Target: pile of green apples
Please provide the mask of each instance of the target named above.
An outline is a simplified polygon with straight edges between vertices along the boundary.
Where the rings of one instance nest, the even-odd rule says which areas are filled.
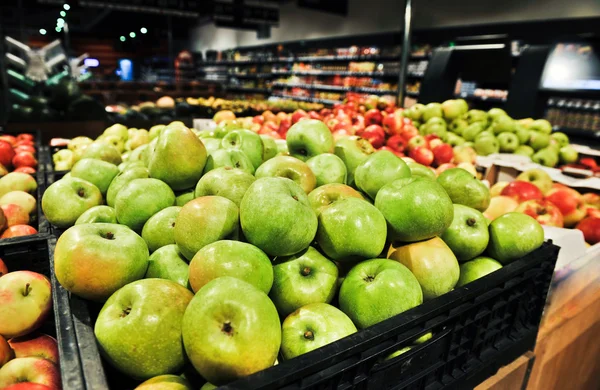
[[[442,103],[416,104],[403,112],[404,116],[411,119],[422,135],[436,135],[444,141],[455,147],[460,146],[473,148],[478,155],[485,156],[497,153],[512,153],[530,157],[533,162],[549,167],[554,167],[559,164],[568,164],[578,162],[578,153],[569,143],[569,139],[567,135],[561,132],[552,132],[552,125],[546,119],[513,119],[503,110],[499,108],[493,108],[486,112],[481,110],[470,109],[464,99],[451,99]]]
[[[95,334],[103,357],[124,374],[149,384],[174,381],[190,386],[180,375],[188,361],[209,384],[222,385],[306,353],[378,323],[490,273],[538,248],[545,238],[539,222],[523,213],[509,213],[490,222],[481,214],[490,205],[490,190],[470,173],[460,168],[446,170],[436,178],[427,167],[410,166],[390,151],[376,151],[366,140],[351,135],[334,140],[329,128],[319,120],[306,119],[292,125],[283,144],[249,130],[224,127],[199,135],[177,122],[161,128],[149,143],[136,147],[122,163],[120,154],[89,153],[94,143],[89,144],[68,175],[50,185],[43,195],[42,208],[50,223],[65,230],[57,241],[54,257],[56,278],[72,294],[104,304],[95,322]],[[117,135],[124,144],[128,142],[126,129]]]

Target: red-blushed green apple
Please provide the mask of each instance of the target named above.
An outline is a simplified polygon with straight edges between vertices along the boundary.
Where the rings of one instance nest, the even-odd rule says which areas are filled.
[[[564,146],[560,148],[559,153],[559,159],[561,163],[566,164],[576,163],[578,161],[579,155],[577,151],[571,146]]]
[[[427,300],[435,298],[444,294],[452,290],[458,281],[459,275],[459,265],[455,255],[442,239],[437,237],[428,240],[410,244],[400,247],[388,257],[399,262],[407,267],[414,275],[418,281],[422,289],[424,299]]]
[[[461,287],[473,281],[502,268],[502,264],[492,258],[481,256],[460,265],[460,276],[456,286]]]
[[[434,171],[428,167],[425,166],[416,162],[407,162],[407,165],[409,168],[413,177],[420,177],[433,180],[436,180],[436,175]]]
[[[126,184],[117,194],[115,201],[115,209],[118,222],[129,227],[129,228],[140,233],[144,225],[153,215],[166,208],[174,205],[175,201],[175,196],[172,189],[164,182],[160,180],[152,178],[135,179]]]
[[[357,264],[347,274],[341,286],[339,294],[339,301],[340,309],[347,315],[359,329],[363,329],[387,319],[421,304],[423,300],[423,294],[418,281],[408,268],[396,261],[385,259],[370,259]]]
[[[116,175],[109,186],[106,195],[106,204],[111,207],[114,207],[115,205],[116,196],[120,190],[124,188],[129,182],[135,179],[142,179],[149,178],[149,172],[146,167],[138,166],[133,166]]]
[[[360,199],[364,199],[360,193],[351,187],[344,184],[336,183],[331,183],[316,188],[308,194],[308,199],[312,208],[318,215],[322,209],[338,200],[345,199],[351,197]]]
[[[502,215],[503,215],[509,212],[515,211],[519,204],[514,198],[506,196],[500,195],[491,198],[490,205],[486,211],[483,214],[487,219],[491,221]]]
[[[396,180],[381,188],[375,200],[375,205],[382,213],[388,224],[388,240],[393,241],[413,242],[428,239],[441,234],[451,225],[454,213],[452,201],[442,186],[435,181],[418,177]]]
[[[47,386],[53,390],[61,390],[61,379],[59,367],[50,361],[39,357],[25,357],[11,360],[0,369],[0,388],[5,389],[11,385],[17,384],[23,382],[29,382]]]
[[[82,179],[70,177],[71,178],[64,178],[50,185],[43,194],[42,201],[42,208],[45,215],[50,223],[60,228],[66,228],[72,226],[81,215],[87,210],[95,206],[102,204],[102,195],[99,189],[92,184]]]
[[[465,101],[461,99],[451,100],[447,100],[442,103],[441,104],[442,111],[444,119],[451,121],[462,116],[467,113],[468,107]]]
[[[176,193],[175,196],[176,194],[175,206],[182,207],[188,202],[194,199],[195,199],[194,190],[192,189],[193,190],[189,190],[182,192]]]
[[[0,205],[16,204],[22,208],[27,215],[31,214],[35,212],[37,208],[37,202],[35,198],[31,195],[23,191],[11,191],[0,197]]]
[[[188,288],[189,273],[189,269],[187,261],[179,251],[175,244],[172,244],[161,247],[151,254],[148,260],[148,268],[144,277],[145,278],[155,278],[171,280],[187,288]]]
[[[114,208],[107,206],[102,205],[98,206],[95,206],[87,210],[76,220],[75,225],[91,223],[117,223],[116,214]]]
[[[173,281],[161,279],[144,279],[126,285],[111,295],[98,315],[94,328],[94,332],[102,355],[117,369],[134,378],[147,379],[159,375],[177,372],[182,368],[186,359],[182,343],[182,323],[185,311],[193,296],[190,291]]]
[[[240,208],[240,217],[241,227],[247,240],[271,256],[288,256],[299,252],[309,246],[315,236],[318,224],[316,215],[311,206],[308,197],[301,186],[289,179],[278,177],[266,177],[257,180],[250,186],[243,198]]]
[[[78,162],[81,159],[88,158],[99,159],[111,163],[115,165],[119,165],[122,162],[121,153],[111,144],[97,141],[90,144],[82,150],[77,159]],[[76,155],[79,153],[75,153]]]
[[[347,137],[343,137],[337,140],[335,144],[335,154],[342,159],[347,169],[347,185],[353,185],[354,181],[354,174],[356,169],[362,162],[366,160],[369,155],[375,153],[375,150],[371,144],[365,139],[355,136],[351,136]]]
[[[582,198],[586,206],[593,208],[600,209],[600,195],[590,192],[582,195]]]
[[[440,237],[450,248],[456,257],[458,261],[463,262],[474,258],[484,252],[488,244],[489,240],[488,224],[483,214],[477,210],[460,204],[454,204],[454,218],[452,224],[444,231]]]
[[[197,252],[205,246],[216,241],[227,239],[237,239],[239,234],[239,209],[235,203],[228,199],[220,196],[206,196],[194,199],[183,206],[179,213],[175,222],[174,235],[175,242],[186,259],[191,260]]]
[[[0,206],[6,221],[6,227],[9,227],[17,225],[23,225],[28,224],[30,219],[28,213],[20,206],[16,204],[6,204]]]
[[[532,199],[536,199],[541,200],[544,196],[542,192],[539,187],[532,183],[527,181],[515,180],[504,187],[500,194],[504,196],[508,196],[514,198],[518,203],[528,200]]]
[[[314,303],[330,303],[337,291],[338,283],[338,269],[335,263],[325,257],[311,246],[305,250],[289,257],[278,257],[273,266],[274,281],[269,295],[280,315],[284,317],[303,306]]]
[[[492,198],[496,196],[500,196],[502,191],[509,183],[508,181],[499,181],[491,186],[490,190],[490,197]]]
[[[325,153],[313,157],[307,160],[306,163],[316,177],[316,187],[334,183],[345,184],[347,179],[347,169],[343,161],[336,155],[329,153]]]
[[[181,376],[170,374],[160,375],[152,378],[145,381],[135,388],[135,390],[192,390],[193,388],[191,384],[187,380]]]
[[[575,225],[587,215],[587,210],[583,199],[580,193],[573,189],[569,188],[553,188],[546,193],[546,200],[557,206],[564,218],[564,227],[572,227]]]
[[[198,181],[202,175],[207,159],[207,153],[203,143],[193,132],[184,126],[175,126],[167,125],[156,139],[156,144],[152,151],[149,161],[148,166],[150,177],[161,180],[167,184],[174,190],[181,190],[192,188]]]
[[[177,217],[182,207],[172,206],[159,211],[147,220],[143,227],[141,235],[146,242],[151,253],[161,247],[175,243],[174,236],[174,229]]]
[[[519,140],[516,134],[508,132],[504,132],[499,134],[497,138],[500,148],[500,152],[505,153],[512,153],[518,148],[519,144]]]
[[[495,137],[491,136],[487,136],[483,137],[478,137],[475,141],[474,148],[478,155],[485,156],[492,154],[498,153],[500,149],[499,142]]]
[[[0,178],[0,197],[11,191],[23,191],[29,193],[34,193],[37,189],[37,183],[35,178],[31,175],[25,173],[17,172],[11,172]]]
[[[463,169],[459,168],[453,168],[443,172],[438,176],[437,181],[446,191],[453,203],[460,204],[476,209],[483,212],[489,207],[490,199],[490,194],[489,190],[485,184],[477,179],[470,173]]]
[[[356,332],[357,330],[351,319],[339,309],[326,303],[312,303],[298,309],[289,315],[284,321],[282,325],[282,332],[281,353],[285,359],[291,359],[319,348],[345,337]]]
[[[49,280],[43,275],[29,271],[17,271],[6,274],[0,278],[0,334],[6,338],[11,338],[21,336],[30,333],[42,325],[43,322],[47,317],[51,310],[52,304],[51,286]]]
[[[52,390],[52,388],[48,386],[41,384],[30,382],[20,382],[6,387],[4,387],[3,390]]]
[[[521,203],[515,210],[516,212],[520,212],[528,215],[537,220],[540,224],[549,226],[562,227],[564,226],[564,220],[560,209],[551,202],[547,200],[539,200],[533,199]]]
[[[221,240],[207,245],[196,253],[189,265],[190,278],[190,284],[194,292],[198,292],[202,287],[212,280],[225,276],[237,278],[253,285],[262,291],[268,294],[273,284],[274,272],[270,260],[266,254],[258,248],[250,244],[237,241]]]
[[[0,336],[0,368],[4,365],[9,361],[14,358],[14,353],[5,338],[1,335]]]
[[[372,154],[362,163],[355,169],[355,183],[356,187],[366,193],[373,201],[381,187],[397,179],[407,178],[411,177],[411,170],[404,161],[391,152],[387,151],[379,151]]]
[[[246,191],[249,187],[256,179],[249,173],[239,169],[228,167],[222,167],[210,171],[203,176],[198,182],[195,188],[194,196],[195,198],[214,195],[224,197],[232,201],[239,206]]]
[[[28,225],[16,225],[8,227],[0,236],[0,239],[15,237],[19,237],[24,236],[36,234],[38,233],[36,229]]]
[[[48,360],[56,364],[59,364],[59,355],[57,341],[52,337],[45,334],[32,334],[10,339],[8,343],[13,351],[15,358],[32,357],[40,357]]]
[[[303,161],[291,156],[277,156],[267,161],[256,170],[255,178],[276,177],[281,177],[290,179],[296,183],[308,194],[315,188],[317,183],[315,175],[307,164]]]
[[[110,185],[115,176],[119,173],[118,167],[111,163],[97,159],[85,158],[75,163],[71,170],[71,176],[85,180],[95,185],[101,192],[105,196]]]
[[[263,152],[264,152],[262,140],[258,134],[252,131],[243,129],[238,129],[230,132],[222,139],[221,146],[222,149],[229,149],[240,150],[248,157],[255,169],[261,165],[263,161]]]
[[[332,134],[328,127],[322,121],[314,119],[308,119],[296,123],[289,128],[286,137],[286,141],[290,155],[303,161],[323,153],[332,153],[334,148],[334,142]]]
[[[493,258],[503,264],[508,264],[514,260],[524,256],[533,251],[542,245],[544,240],[544,231],[540,224],[533,218],[525,214],[514,212],[510,212],[495,219],[489,226],[490,236],[490,241],[486,252]]]
[[[364,259],[377,257],[382,251],[385,245],[387,232],[386,220],[382,214],[376,207],[364,200],[351,197],[344,199],[340,199],[321,209],[318,218],[318,227],[315,239],[319,246],[328,257],[336,261],[347,262],[354,262]]]
[[[188,358],[198,372],[211,383],[221,385],[262,370],[272,366],[276,359],[281,345],[281,325],[277,311],[274,305],[265,293],[251,284],[235,278],[225,276],[211,281],[197,292],[185,311],[182,328],[183,341]]]
[[[123,225],[102,223],[77,225],[65,231],[57,241],[54,255],[56,276],[61,285],[70,292],[87,299],[98,301],[104,301],[118,289],[127,284],[142,278],[147,271],[149,253],[145,241],[131,229]]]
[[[222,167],[228,167],[240,169],[249,173],[250,174],[254,174],[255,170],[254,166],[248,156],[243,151],[236,149],[217,149],[208,157],[204,171],[204,174],[214,169]]]

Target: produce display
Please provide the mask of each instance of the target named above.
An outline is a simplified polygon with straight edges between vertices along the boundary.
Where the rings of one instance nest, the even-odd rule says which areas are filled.
[[[468,170],[448,167],[437,176],[431,168],[399,158],[403,152],[349,133],[370,137],[366,130],[380,120],[388,141],[403,128],[413,131],[392,106],[382,107],[394,121],[387,123],[370,109],[354,117],[348,105],[316,113],[327,122],[311,118],[311,113],[275,114],[239,120],[230,111],[216,114],[217,128],[211,131],[193,131],[178,122],[141,130],[112,125],[96,140],[79,137],[70,141],[63,154],[71,166],[68,174],[51,184],[43,194],[42,207],[49,222],[61,231],[54,254],[56,279],[71,293],[103,305],[93,327],[103,358],[126,376],[143,383],[139,387],[176,380],[184,388],[197,388],[178,376],[189,363],[207,382],[219,386],[294,358],[394,316],[492,272],[540,247],[545,237],[541,226],[533,217],[513,211],[489,221],[484,215],[491,202],[490,190]],[[364,128],[336,129],[330,114],[341,117],[340,111],[353,118],[364,118]],[[432,336],[427,336],[401,347],[389,359]],[[360,113],[362,103],[351,104]],[[280,126],[270,129],[270,119]]]

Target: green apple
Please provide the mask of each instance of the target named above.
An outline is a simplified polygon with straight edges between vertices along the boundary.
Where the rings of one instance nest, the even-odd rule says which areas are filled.
[[[459,136],[462,136],[465,129],[469,126],[469,122],[465,119],[461,117],[460,118],[456,118],[452,120],[453,121],[449,123],[448,128],[449,131]]]
[[[486,219],[481,212],[470,207],[459,204],[454,204],[454,219],[450,226],[440,237],[449,247],[460,262],[468,261],[480,255],[487,247],[489,240],[488,224]]]
[[[158,137],[166,127],[164,124],[159,124],[151,127],[149,131],[149,136],[150,140],[152,140]]]
[[[407,178],[411,177],[411,171],[405,162],[390,151],[379,151],[372,154],[362,163],[356,168],[355,175],[355,181],[356,187],[367,194],[373,201],[381,187],[397,179]]]
[[[516,129],[516,124],[514,120],[508,116],[503,115],[496,117],[490,125],[492,133],[493,132],[495,136],[505,132],[515,133]]]
[[[288,150],[286,140],[280,139],[276,139],[275,141],[277,148],[277,155],[289,155],[289,151]]]
[[[555,132],[551,134],[551,138],[557,141],[561,148],[569,145],[569,139],[567,135],[565,133],[561,132]]]
[[[50,185],[43,194],[42,201],[42,209],[48,221],[52,224],[60,228],[66,228],[72,226],[85,211],[91,208],[102,204],[102,195],[99,189],[91,183],[78,178],[71,177],[69,178],[64,178]]]
[[[500,149],[498,140],[494,137],[481,137],[476,139],[474,147],[478,155],[486,156],[490,154],[498,153]]]
[[[83,136],[79,136],[72,139],[68,142],[67,148],[72,151],[74,151],[80,149],[84,149],[90,144],[94,142],[91,138]]]
[[[114,367],[133,378],[146,379],[163,374],[176,372],[183,368],[186,358],[182,342],[182,324],[185,311],[193,296],[191,292],[177,283],[163,279],[144,279],[129,284],[116,291],[106,302],[98,315],[94,328],[94,332],[101,353]]]
[[[451,100],[447,100],[442,103],[441,106],[443,112],[443,116],[447,121],[451,121],[455,119],[459,118],[467,112],[468,107],[465,101],[461,99]]]
[[[321,209],[318,218],[318,227],[316,235],[316,240],[323,252],[330,258],[336,261],[347,262],[353,262],[363,259],[376,257],[383,251],[386,240],[387,227],[385,218],[377,208],[364,200],[352,197],[338,200]]]
[[[176,282],[184,287],[188,288],[189,270],[187,261],[179,251],[175,244],[169,244],[158,249],[153,253],[151,254],[148,260],[148,268],[145,275],[145,279],[152,278],[157,278],[169,280]]]
[[[73,158],[73,152],[68,149],[62,149],[52,155],[52,159],[54,164],[54,170],[57,171],[70,170],[74,163]]]
[[[142,161],[137,160],[135,161],[125,161],[118,165],[119,172],[123,172],[134,167],[145,167],[145,166]]]
[[[337,308],[326,303],[313,303],[300,308],[288,316],[284,321],[282,325],[282,330],[281,353],[285,359],[291,359],[336,341],[356,332],[357,330],[351,319],[345,314]]]
[[[498,108],[493,108],[488,111],[489,118],[493,121],[500,117],[504,116],[505,117],[509,115],[502,109]]]
[[[257,180],[250,186],[243,198],[240,207],[240,220],[243,233],[248,241],[272,256],[288,256],[299,252],[309,246],[315,236],[318,224],[316,215],[312,208],[305,192],[299,185],[289,179],[277,177],[266,177]],[[270,218],[265,218],[266,214]]]
[[[112,145],[107,143],[99,142],[93,142],[83,149],[77,160],[87,158],[93,158],[102,160],[111,163],[115,165],[119,165],[122,161],[121,155],[119,151]]]
[[[209,382],[219,386],[273,366],[281,346],[281,325],[277,311],[274,305],[265,293],[251,284],[235,278],[225,276],[211,281],[198,291],[186,309],[183,320],[183,341],[188,358],[197,371]]]
[[[448,133],[446,139],[446,143],[447,143],[454,147],[455,146],[463,145],[465,142],[464,138],[461,137],[453,133]]]
[[[127,143],[118,136],[114,135],[102,135],[96,139],[96,142],[99,142],[106,143],[113,146],[119,153],[123,153],[126,150],[125,143]]]
[[[419,282],[423,293],[424,300],[432,299],[440,296],[452,290],[455,286],[459,278],[459,265],[455,255],[442,239],[435,237],[428,240],[409,244],[399,248],[390,255],[389,258],[398,261],[409,269]]]
[[[236,204],[229,199],[219,196],[204,196],[188,202],[180,211],[175,222],[174,235],[175,242],[183,255],[190,261],[197,252],[205,246],[216,241],[227,239],[237,239],[239,234],[239,210]]]
[[[359,329],[363,329],[392,317],[421,304],[423,300],[423,294],[418,281],[408,268],[396,261],[385,259],[370,259],[357,264],[347,274],[341,286],[339,294],[339,307],[353,322]]]
[[[327,184],[336,183],[345,184],[347,179],[347,170],[343,161],[336,155],[329,153],[325,153],[313,157],[307,160],[306,163],[316,177],[316,187],[317,187]]]
[[[74,164],[71,170],[71,176],[85,180],[95,185],[100,190],[103,195],[106,195],[109,186],[114,178],[119,172],[119,168],[115,165],[102,160],[88,158],[84,158]]]
[[[222,139],[220,138],[202,138],[201,140],[204,145],[207,152],[207,155],[211,155],[213,153],[217,150],[221,148]]]
[[[527,129],[520,125],[517,125],[515,134],[516,134],[519,140],[519,143],[522,145],[528,144],[530,139],[531,134],[530,130]]]
[[[290,127],[286,135],[286,141],[290,155],[303,161],[323,153],[332,153],[334,146],[334,140],[330,130],[322,121],[313,119],[307,119],[296,123]]]
[[[182,207],[188,202],[194,199],[195,199],[194,190],[192,189],[190,190],[182,191],[175,194],[176,195],[175,206]]]
[[[131,162],[135,161],[139,161],[143,162],[144,166],[147,166],[147,156],[146,152],[148,152],[150,147],[150,144],[146,144],[139,147],[130,153],[128,159],[126,160]],[[152,142],[156,142],[153,139]],[[157,140],[157,138],[154,139]]]
[[[475,141],[482,138],[495,138],[495,137],[494,133],[491,130],[487,129],[489,130],[485,130],[480,133],[475,137]]]
[[[485,184],[474,177],[472,174],[461,168],[452,168],[443,172],[438,176],[437,181],[446,191],[453,203],[460,204],[476,209],[482,212],[486,210],[489,206],[490,200],[490,194],[489,190]]]
[[[552,131],[552,126],[549,121],[548,121],[544,119],[538,119],[534,121],[529,125],[529,129],[532,130],[537,131],[544,134],[548,134],[549,135]]]
[[[431,169],[430,168],[418,163],[414,162],[408,162],[407,165],[409,168],[413,177],[420,177],[433,180],[436,180],[436,176],[435,172]]]
[[[211,382],[207,382],[199,389],[202,390],[214,390],[218,388],[217,386],[210,383]],[[275,366],[277,363],[277,359],[275,362]]]
[[[487,125],[488,119],[488,115],[489,114],[484,111],[475,109],[470,109],[464,116],[464,117],[470,125],[471,124],[478,122],[486,123]]]
[[[500,152],[505,153],[512,153],[518,148],[519,144],[519,140],[517,135],[513,133],[505,132],[498,135],[497,139],[500,147]]]
[[[168,374],[166,375],[160,375],[152,378],[145,381],[135,388],[135,390],[192,390],[193,388],[191,384],[187,380],[181,376]],[[203,387],[201,390],[205,390]]]
[[[354,185],[354,173],[356,169],[369,155],[374,153],[375,150],[369,141],[355,136],[351,136],[349,137],[341,137],[336,141],[334,153],[339,157],[340,157],[346,166],[348,175],[347,178],[347,185]]]
[[[174,236],[174,229],[177,217],[182,207],[175,206],[171,206],[163,209],[150,217],[143,226],[141,234],[142,237],[146,242],[151,253],[164,246],[175,243]]]
[[[288,156],[277,156],[267,161],[256,170],[255,178],[276,177],[280,177],[287,178],[295,182],[304,190],[306,194],[310,193],[316,186],[316,179],[315,175],[307,164],[307,163],[294,157]]]
[[[117,194],[115,200],[115,208],[118,222],[129,227],[135,231],[140,232],[148,219],[161,210],[174,205],[175,201],[175,196],[171,188],[165,183],[160,180],[151,178],[134,179],[125,185]]]
[[[149,177],[149,172],[146,167],[138,166],[134,166],[117,174],[110,184],[107,191],[106,196],[106,202],[109,207],[114,207],[117,194],[122,189],[131,181],[135,179],[143,179]]]
[[[509,212],[499,217],[492,221],[489,227],[490,237],[487,253],[493,258],[504,264],[508,264],[514,260],[524,256],[541,246],[544,240],[544,231],[540,224],[533,218],[528,215],[517,212]]]
[[[441,118],[433,117],[419,129],[422,135],[434,135],[438,136],[442,140],[446,140],[447,134],[446,123]]]
[[[530,146],[536,151],[548,147],[550,144],[550,138],[549,134],[541,133],[542,132],[531,131],[530,134],[529,146]]]
[[[467,126],[464,130],[462,136],[466,141],[474,141],[477,135],[485,130],[485,126],[480,122],[476,122]]]
[[[553,181],[549,174],[543,169],[535,168],[523,172],[517,176],[516,180],[529,182],[535,185],[545,194],[552,189]]]
[[[406,346],[394,352],[386,357],[385,357],[384,361],[390,360],[407,352],[411,350],[413,348],[410,346]]]
[[[72,293],[87,299],[98,301],[104,301],[117,290],[127,284],[142,278],[147,270],[149,253],[145,241],[131,229],[123,225],[103,223],[75,225],[64,232],[57,241],[54,256],[56,277],[62,286]]]
[[[440,103],[430,103],[426,105],[425,106],[422,111],[422,116],[421,118],[423,122],[427,122],[430,118],[439,117],[437,118],[442,118],[443,116],[443,112],[442,107]]]
[[[218,149],[208,156],[207,162],[204,170],[204,174],[214,169],[222,167],[238,168],[251,174],[254,174],[255,170],[254,166],[249,158],[243,151],[236,149]]]
[[[116,213],[113,207],[102,205],[92,207],[81,214],[79,218],[75,221],[75,225],[91,223],[110,223],[117,224]]]
[[[460,265],[460,276],[456,286],[461,287],[473,281],[502,268],[502,264],[492,258],[481,256],[475,258]]]
[[[127,141],[128,149],[132,151],[138,148],[143,145],[150,143],[151,141],[148,130],[142,129],[138,129],[131,135],[129,137]]]
[[[312,191],[308,196],[309,201],[311,206],[317,215],[319,214],[321,210],[338,200],[345,199],[351,197],[360,199],[364,199],[360,193],[347,185],[336,183],[331,183],[318,187]]]
[[[196,253],[189,265],[190,279],[190,285],[195,293],[212,280],[225,276],[233,277],[251,284],[265,293],[269,293],[273,284],[274,276],[274,271],[268,256],[258,248],[250,244],[237,241],[225,240],[220,240],[205,246]]]
[[[514,152],[514,154],[521,155],[529,157],[532,157],[535,152],[534,149],[527,145],[520,145]]]
[[[337,292],[338,282],[338,269],[335,263],[325,257],[318,251],[312,247],[308,247],[307,249],[289,257],[278,257],[273,264],[273,285],[269,294],[279,313],[284,317],[303,306],[314,303],[330,303]]]
[[[450,225],[453,219],[453,210],[452,201],[442,186],[435,181],[418,177],[396,180],[381,188],[375,200],[375,205],[382,213],[388,224],[388,240],[394,241],[413,242],[427,239],[443,233]]]
[[[243,170],[229,167],[222,167],[210,171],[203,176],[198,182],[194,193],[194,197],[198,197],[215,195],[224,197],[232,201],[239,206],[246,191],[252,183],[256,180],[254,176]]]
[[[227,150],[227,149],[240,150],[248,157],[255,169],[261,165],[263,161],[263,142],[259,135],[253,131],[242,129],[230,131],[222,140],[220,148]]]
[[[262,160],[265,161],[269,160],[277,155],[279,151],[276,143],[274,138],[270,137],[271,136],[261,134],[260,137],[262,141],[263,145],[263,153]]]
[[[420,121],[422,117],[423,110],[425,107],[422,103],[417,103],[404,111],[403,114],[414,122],[415,121]]]
[[[567,145],[560,148],[559,153],[559,158],[561,162],[561,163],[566,164],[576,163],[578,160],[578,156],[579,158],[578,152],[571,146]]]
[[[532,157],[532,161],[538,164],[548,167],[555,167],[559,161],[559,157],[558,153],[555,149],[550,147],[546,147],[537,151]]]

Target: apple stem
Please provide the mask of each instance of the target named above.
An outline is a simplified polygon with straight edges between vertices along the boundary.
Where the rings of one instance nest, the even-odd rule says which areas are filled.
[[[298,201],[298,197],[294,195],[295,196],[292,196],[293,199],[297,201]]]
[[[368,283],[373,281],[376,278],[373,276],[369,275],[364,278],[365,282],[369,282]]]
[[[476,220],[474,218],[471,218],[467,219],[467,222],[468,226],[474,226],[476,224]]]
[[[547,209],[543,207],[539,209],[538,210],[538,214],[541,215],[545,215],[547,213]]]
[[[77,193],[79,197],[84,197],[85,193],[83,189],[79,189]]]
[[[314,336],[313,332],[309,330],[304,333],[304,337],[307,339],[312,340],[314,340]]]
[[[309,276],[311,273],[311,268],[307,266],[308,267],[304,267],[301,272],[302,276]]]
[[[121,315],[121,318],[123,318],[130,314],[131,310],[131,308],[129,307],[124,310],[123,311]]]
[[[25,290],[24,291],[23,296],[28,296],[31,290],[30,282],[29,284],[28,282],[25,286]]]
[[[228,321],[223,324],[222,331],[230,335],[234,334],[233,333],[233,329],[229,321]]]

